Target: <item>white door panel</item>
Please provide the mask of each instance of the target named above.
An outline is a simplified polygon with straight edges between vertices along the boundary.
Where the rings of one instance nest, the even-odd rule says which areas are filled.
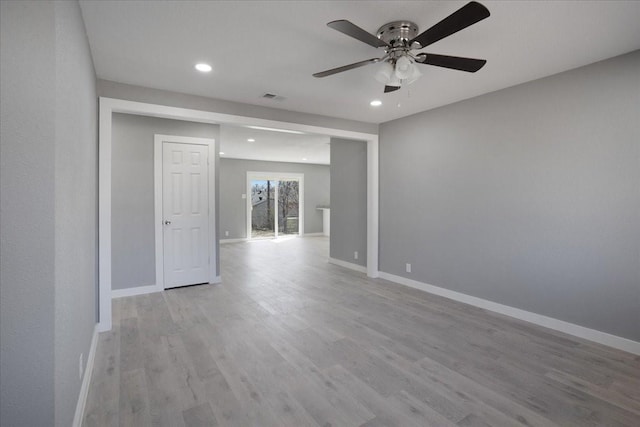
[[[203,145],[164,142],[163,147],[163,187],[164,247],[164,283],[167,288],[208,282],[209,265],[208,242],[209,231],[208,194],[208,167],[207,163],[208,147]]]

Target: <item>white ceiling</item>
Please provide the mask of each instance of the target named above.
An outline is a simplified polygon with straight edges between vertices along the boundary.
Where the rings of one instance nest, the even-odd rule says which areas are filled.
[[[330,140],[328,136],[309,134],[292,134],[279,132],[260,130],[222,124],[220,134],[220,144],[221,158],[229,158],[286,162],[323,164],[327,166],[330,162]],[[254,139],[251,143],[248,139]]]
[[[390,94],[383,94],[381,85],[373,78],[377,64],[321,79],[312,78],[312,73],[362,60],[381,56],[382,52],[327,27],[325,23],[338,19],[347,19],[371,32],[387,22],[402,19],[414,20],[424,30],[464,5],[466,1],[101,1],[81,0],[81,5],[98,77],[114,81],[252,104],[376,123],[380,123],[577,67],[635,50],[640,48],[640,1],[481,1],[492,12],[489,18],[428,47],[426,52],[488,59],[487,65],[475,74],[428,66],[423,66],[424,76],[412,85]],[[210,63],[215,70],[207,75],[196,72],[192,66],[201,61]],[[273,93],[287,98],[281,101],[261,99],[263,93]],[[377,109],[368,105],[375,98],[384,101]]]

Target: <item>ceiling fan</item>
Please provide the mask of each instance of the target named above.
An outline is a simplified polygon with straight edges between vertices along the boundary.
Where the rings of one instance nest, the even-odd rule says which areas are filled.
[[[339,20],[328,22],[328,26],[351,37],[377,48],[384,48],[386,54],[380,58],[374,58],[316,73],[312,76],[319,78],[325,77],[342,72],[367,65],[382,62],[383,65],[376,74],[376,79],[385,84],[384,93],[396,91],[405,83],[410,84],[422,75],[415,63],[442,67],[469,72],[476,72],[486,64],[486,60],[414,52],[434,43],[490,16],[489,10],[478,2],[472,1],[430,28],[418,35],[418,27],[415,23],[408,21],[396,21],[388,23],[379,28],[375,36],[347,20]]]

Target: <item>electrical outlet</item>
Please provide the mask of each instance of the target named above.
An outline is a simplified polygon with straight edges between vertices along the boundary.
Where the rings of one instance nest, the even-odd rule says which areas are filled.
[[[82,379],[83,375],[84,364],[83,363],[83,353],[81,353],[79,359],[79,379]]]
[[[228,237],[229,235],[229,231],[225,231],[225,236]]]
[[[246,194],[242,194],[241,197],[242,199],[246,199],[247,198]]]
[[[406,263],[406,271],[407,273],[411,273],[412,270],[411,265],[410,263]]]
[[[359,256],[358,251],[354,251],[354,259],[357,260]]]

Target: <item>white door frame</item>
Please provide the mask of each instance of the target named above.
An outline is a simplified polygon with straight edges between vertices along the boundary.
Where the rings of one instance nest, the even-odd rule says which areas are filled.
[[[156,287],[158,291],[164,290],[164,262],[163,207],[163,142],[203,145],[208,146],[208,207],[209,231],[208,236],[209,270],[208,279],[210,283],[219,283],[220,279],[216,271],[216,241],[215,218],[215,140],[213,139],[154,134],[154,205],[155,239]]]
[[[223,123],[244,126],[250,125],[284,129],[326,135],[339,138],[367,141],[367,276],[378,277],[379,199],[379,169],[378,150],[379,138],[377,134],[364,133],[324,127],[244,116],[227,114],[103,97],[99,97],[99,104],[99,221],[98,231],[99,238],[99,331],[109,331],[112,326],[112,300],[111,228],[112,192],[111,188],[112,172],[112,113],[122,113],[197,122],[219,124]]]
[[[304,236],[304,173],[266,172],[247,171],[247,190],[246,217],[247,221],[246,238],[251,240],[252,219],[251,181],[255,180],[288,180],[286,179],[298,180],[299,184],[299,196],[298,219],[299,223],[298,232],[298,236]],[[277,215],[276,213],[275,224],[275,236],[278,237],[277,231],[278,223]],[[276,203],[274,203],[277,209],[278,191],[276,186]]]

